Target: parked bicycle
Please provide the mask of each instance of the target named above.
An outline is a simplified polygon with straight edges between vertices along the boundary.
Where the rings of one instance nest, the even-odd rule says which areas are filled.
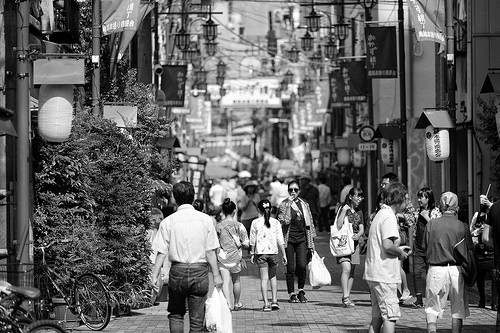
[[[54,241],[45,246],[35,247],[35,249],[41,251],[42,256],[40,265],[37,265],[37,270],[35,278],[35,286],[41,290],[42,297],[35,302],[35,312],[38,319],[49,319],[54,317],[54,307],[52,301],[53,297],[62,297],[73,315],[78,315],[81,321],[90,329],[96,331],[103,330],[109,323],[111,316],[111,305],[109,293],[102,281],[98,276],[92,273],[85,273],[75,278],[71,277],[65,278],[60,275],[46,262],[45,251],[57,242]]]
[[[66,330],[55,321],[51,320],[34,320],[22,306],[26,301],[30,302],[40,297],[40,290],[32,287],[17,287],[7,282],[2,281],[0,288],[0,333],[66,333]]]

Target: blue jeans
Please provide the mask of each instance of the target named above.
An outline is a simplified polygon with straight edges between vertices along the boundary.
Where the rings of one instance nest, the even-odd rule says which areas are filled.
[[[294,292],[294,285],[295,275],[297,276],[298,282],[298,289],[303,289],[305,284],[306,278],[307,254],[307,247],[306,240],[298,243],[294,243],[288,242],[286,250],[287,263],[286,280],[287,286],[287,290],[289,294]]]
[[[168,315],[171,333],[184,333],[184,316],[186,312],[186,298],[188,302],[190,326],[190,332],[203,332],[203,328],[205,313],[205,304],[209,287],[208,270],[208,264],[194,264],[172,263],[169,275],[168,291],[169,291]]]

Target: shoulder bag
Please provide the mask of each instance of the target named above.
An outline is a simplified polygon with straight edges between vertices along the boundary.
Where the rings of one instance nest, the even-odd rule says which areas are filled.
[[[354,245],[352,224],[348,222],[344,222],[341,229],[339,231],[338,224],[338,219],[342,208],[340,208],[337,213],[333,225],[331,226],[330,249],[333,256],[338,257],[346,256],[351,255],[354,251]]]

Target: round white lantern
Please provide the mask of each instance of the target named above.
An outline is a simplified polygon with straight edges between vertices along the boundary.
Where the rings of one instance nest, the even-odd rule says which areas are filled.
[[[365,166],[366,164],[366,153],[363,151],[358,150],[360,149],[354,148],[356,149],[351,149],[351,161],[354,167],[359,168],[361,168]]]
[[[73,112],[73,85],[41,85],[39,93],[38,130],[41,137],[50,142],[64,142],[70,137],[71,131]]]
[[[380,154],[382,162],[385,165],[392,165],[396,163],[397,163],[399,156],[399,150],[397,142],[393,139],[381,138],[380,141]]]
[[[445,129],[437,129],[430,125],[426,127],[425,133],[426,147],[427,154],[430,160],[437,162],[441,162],[445,160],[449,157],[450,151],[449,132]]]
[[[338,148],[337,151],[337,161],[339,165],[344,165],[342,166],[349,165],[350,161],[350,156],[349,149],[347,148]]]

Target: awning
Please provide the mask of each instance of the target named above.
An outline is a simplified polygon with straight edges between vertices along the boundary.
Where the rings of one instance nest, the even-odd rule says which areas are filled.
[[[436,128],[456,128],[449,114],[446,110],[436,110],[430,111],[426,110],[428,111],[423,111],[415,127],[417,129],[424,129],[430,125]]]
[[[394,124],[380,124],[376,130],[374,136],[374,138],[382,138],[396,140],[394,139],[399,139],[403,138],[403,134],[399,126]]]
[[[174,148],[179,148],[181,147],[178,139],[175,135],[171,137],[166,136],[158,140],[158,144],[157,145],[161,148],[173,149]]]
[[[489,73],[487,75],[480,92],[481,94],[486,93],[491,93],[495,92],[496,93],[500,93],[500,73]]]

